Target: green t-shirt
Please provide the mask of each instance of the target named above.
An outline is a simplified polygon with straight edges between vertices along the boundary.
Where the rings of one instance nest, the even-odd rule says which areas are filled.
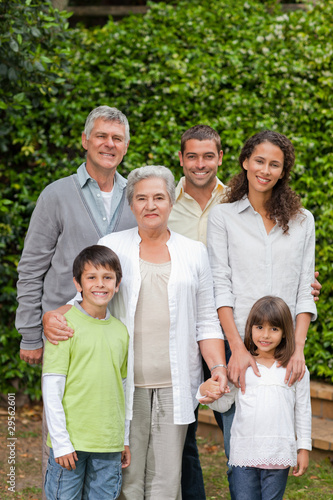
[[[124,450],[125,401],[122,380],[127,374],[128,333],[126,327],[118,320],[112,316],[106,320],[95,319],[72,307],[65,315],[69,326],[74,329],[74,336],[68,340],[60,342],[56,346],[46,341],[43,365],[43,374],[48,373],[66,375],[66,381],[65,390],[62,402],[66,417],[66,427],[75,450],[91,452],[114,452]],[[51,447],[50,436],[47,443]]]

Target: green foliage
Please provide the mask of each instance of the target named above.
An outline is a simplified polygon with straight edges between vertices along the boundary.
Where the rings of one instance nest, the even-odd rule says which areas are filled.
[[[317,233],[317,268],[324,286],[318,308],[319,319],[310,329],[306,349],[307,363],[313,375],[333,381],[332,252],[333,206],[331,201],[333,152],[332,143],[333,94],[332,41],[333,1],[320,1],[308,10],[282,14],[277,1],[261,2],[254,0],[185,0],[172,4],[152,3],[146,16],[130,16],[115,24],[111,18],[104,27],[67,29],[66,19],[45,2],[4,2],[7,16],[0,47],[1,117],[3,142],[6,154],[0,162],[3,197],[0,203],[0,243],[2,291],[1,302],[5,326],[12,329],[15,304],[15,268],[23,243],[23,237],[36,197],[46,184],[75,170],[80,162],[80,136],[86,116],[92,108],[101,104],[115,105],[128,115],[131,128],[131,144],[122,167],[122,174],[147,163],[167,165],[179,179],[181,174],[177,154],[181,133],[193,124],[206,123],[217,129],[222,138],[224,160],[218,176],[225,182],[238,170],[237,159],[241,146],[247,137],[264,128],[270,128],[286,134],[295,144],[297,156],[292,185],[302,197],[305,206],[315,214]],[[13,67],[19,77],[9,81],[9,61],[21,56]],[[33,36],[32,29],[34,21],[42,36]],[[28,61],[34,69],[30,78]],[[38,65],[33,66],[36,61],[43,65],[44,71]],[[22,6],[19,15],[14,9]],[[28,14],[35,8],[35,16]],[[6,65],[6,75],[1,65]]]

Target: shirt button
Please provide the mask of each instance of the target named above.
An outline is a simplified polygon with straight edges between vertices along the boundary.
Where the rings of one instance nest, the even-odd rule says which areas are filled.
[[[100,194],[98,192],[97,197],[100,197]]]
[[[103,221],[106,221],[106,217],[103,217]]]

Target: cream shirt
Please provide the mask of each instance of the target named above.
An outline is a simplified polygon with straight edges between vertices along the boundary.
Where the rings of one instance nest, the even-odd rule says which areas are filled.
[[[216,185],[204,210],[202,210],[199,204],[195,199],[185,192],[183,186],[185,177],[182,177],[176,188],[176,201],[170,214],[168,224],[170,229],[196,241],[200,241],[206,245],[207,241],[207,225],[209,213],[212,207],[220,203],[223,197],[226,188],[222,182],[216,178]]]
[[[140,258],[140,264],[141,286],[135,315],[134,334],[134,377],[135,387],[148,388],[163,388],[172,386],[172,382],[170,366],[169,343],[170,319],[168,303],[168,284],[171,268],[171,262],[159,263],[152,263],[145,261]]]

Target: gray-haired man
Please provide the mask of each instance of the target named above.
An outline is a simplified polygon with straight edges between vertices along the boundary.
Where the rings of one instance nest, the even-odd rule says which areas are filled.
[[[75,257],[84,247],[94,244],[103,236],[111,232],[124,230],[135,226],[136,222],[126,200],[125,191],[126,181],[116,170],[127,151],[130,139],[128,121],[125,115],[115,108],[100,106],[92,111],[88,116],[82,136],[82,144],[86,152],[86,162],[79,167],[76,174],[58,180],[45,188],[39,197],[31,219],[18,269],[19,279],[17,284],[18,306],[16,317],[16,328],[22,336],[20,355],[23,360],[31,364],[41,362],[43,349],[42,330],[42,317],[45,312],[56,308],[69,300],[75,293],[72,277],[72,264]]]

